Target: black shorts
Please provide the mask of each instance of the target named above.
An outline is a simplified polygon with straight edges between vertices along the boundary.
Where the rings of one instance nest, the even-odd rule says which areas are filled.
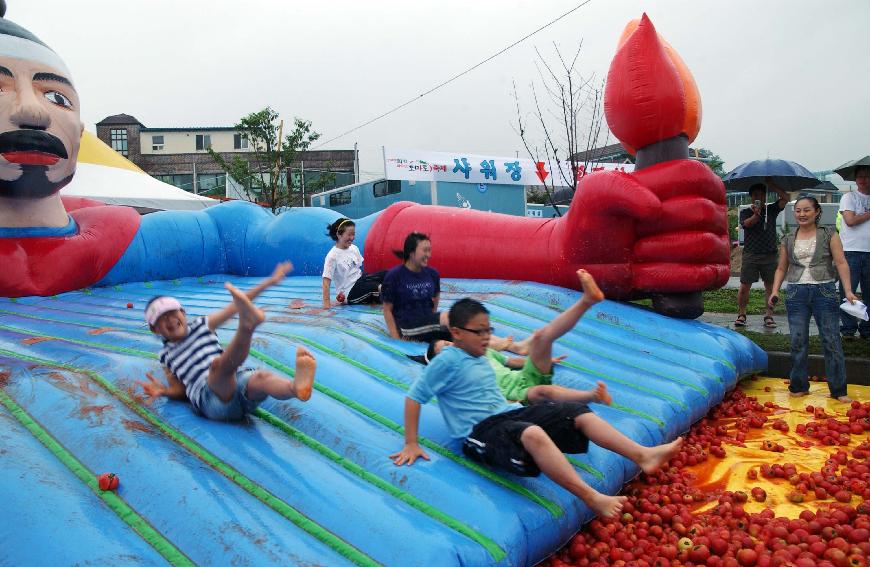
[[[444,340],[453,341],[452,336],[448,328],[440,324],[440,312],[427,312],[423,314],[418,315],[411,320],[404,320],[399,326],[400,333],[405,339],[422,342],[430,342],[438,340]]]
[[[347,294],[346,301],[349,304],[380,303],[380,288],[386,274],[386,270],[371,274],[363,274],[354,284]]]
[[[761,254],[749,253],[744,250],[742,257],[740,276],[740,282],[744,284],[752,284],[758,281],[759,276],[765,284],[769,284],[773,282],[776,269],[779,261],[778,254]]]
[[[528,427],[536,425],[542,428],[562,452],[571,454],[584,453],[588,450],[589,439],[574,427],[574,419],[579,415],[591,412],[587,404],[580,402],[555,402],[549,401],[494,415],[477,424],[463,444],[463,453],[471,459],[487,465],[503,469],[520,476],[538,476],[541,472],[531,456],[524,448],[520,439],[522,434]]]

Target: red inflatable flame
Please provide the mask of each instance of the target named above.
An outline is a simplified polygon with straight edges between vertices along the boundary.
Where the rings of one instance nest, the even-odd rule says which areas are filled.
[[[701,112],[700,97],[694,79],[683,61],[673,48],[658,35],[651,21],[645,14],[640,20],[629,23],[621,39],[619,48],[610,66],[605,93],[604,108],[609,127],[630,153],[650,144],[680,135],[685,135],[691,144],[700,129]]]

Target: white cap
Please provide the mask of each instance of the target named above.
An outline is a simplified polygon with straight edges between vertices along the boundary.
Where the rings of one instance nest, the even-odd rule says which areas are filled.
[[[161,296],[151,302],[146,309],[145,314],[145,319],[149,326],[153,326],[162,315],[173,310],[183,310],[183,308],[178,300],[172,297],[166,296]]]

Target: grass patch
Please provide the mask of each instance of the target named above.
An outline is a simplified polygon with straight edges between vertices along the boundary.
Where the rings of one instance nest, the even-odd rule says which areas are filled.
[[[790,336],[786,334],[767,333],[757,332],[746,330],[736,330],[760,346],[763,350],[771,352],[790,352]],[[845,356],[850,357],[855,357],[870,358],[870,340],[862,339],[855,339],[853,340],[843,340],[842,343]],[[809,344],[809,354],[822,355],[823,351],[819,336],[811,336]]]
[[[704,304],[704,311],[711,313],[737,313],[737,289],[724,288],[716,290],[703,292]],[[754,315],[764,314],[766,312],[765,308],[764,293],[762,289],[751,289],[747,309],[747,314]],[[630,303],[648,307],[652,307],[652,302],[650,299],[634,300]],[[775,314],[785,315],[786,311],[782,299],[774,310]]]

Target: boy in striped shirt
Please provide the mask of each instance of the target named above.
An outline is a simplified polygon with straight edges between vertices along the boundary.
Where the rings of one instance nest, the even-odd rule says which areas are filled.
[[[292,268],[292,263],[286,262],[278,265],[271,276],[247,292],[242,292],[227,282],[225,286],[233,300],[221,310],[189,322],[181,304],[174,297],[162,296],[153,298],[146,307],[145,318],[152,332],[161,336],[164,344],[159,355],[169,385],[164,384],[148,373],[149,382],[139,381],[150,401],[159,396],[189,401],[196,412],[210,419],[222,421],[237,421],[253,411],[268,395],[281,400],[295,397],[306,402],[311,396],[316,366],[314,356],[303,347],[297,347],[295,379],[288,379],[263,369],[240,368],[249,353],[253,332],[265,319],[264,312],[253,305],[252,300],[267,288],[280,282]],[[236,332],[225,351],[220,344],[214,331],[236,314],[240,317]]]

